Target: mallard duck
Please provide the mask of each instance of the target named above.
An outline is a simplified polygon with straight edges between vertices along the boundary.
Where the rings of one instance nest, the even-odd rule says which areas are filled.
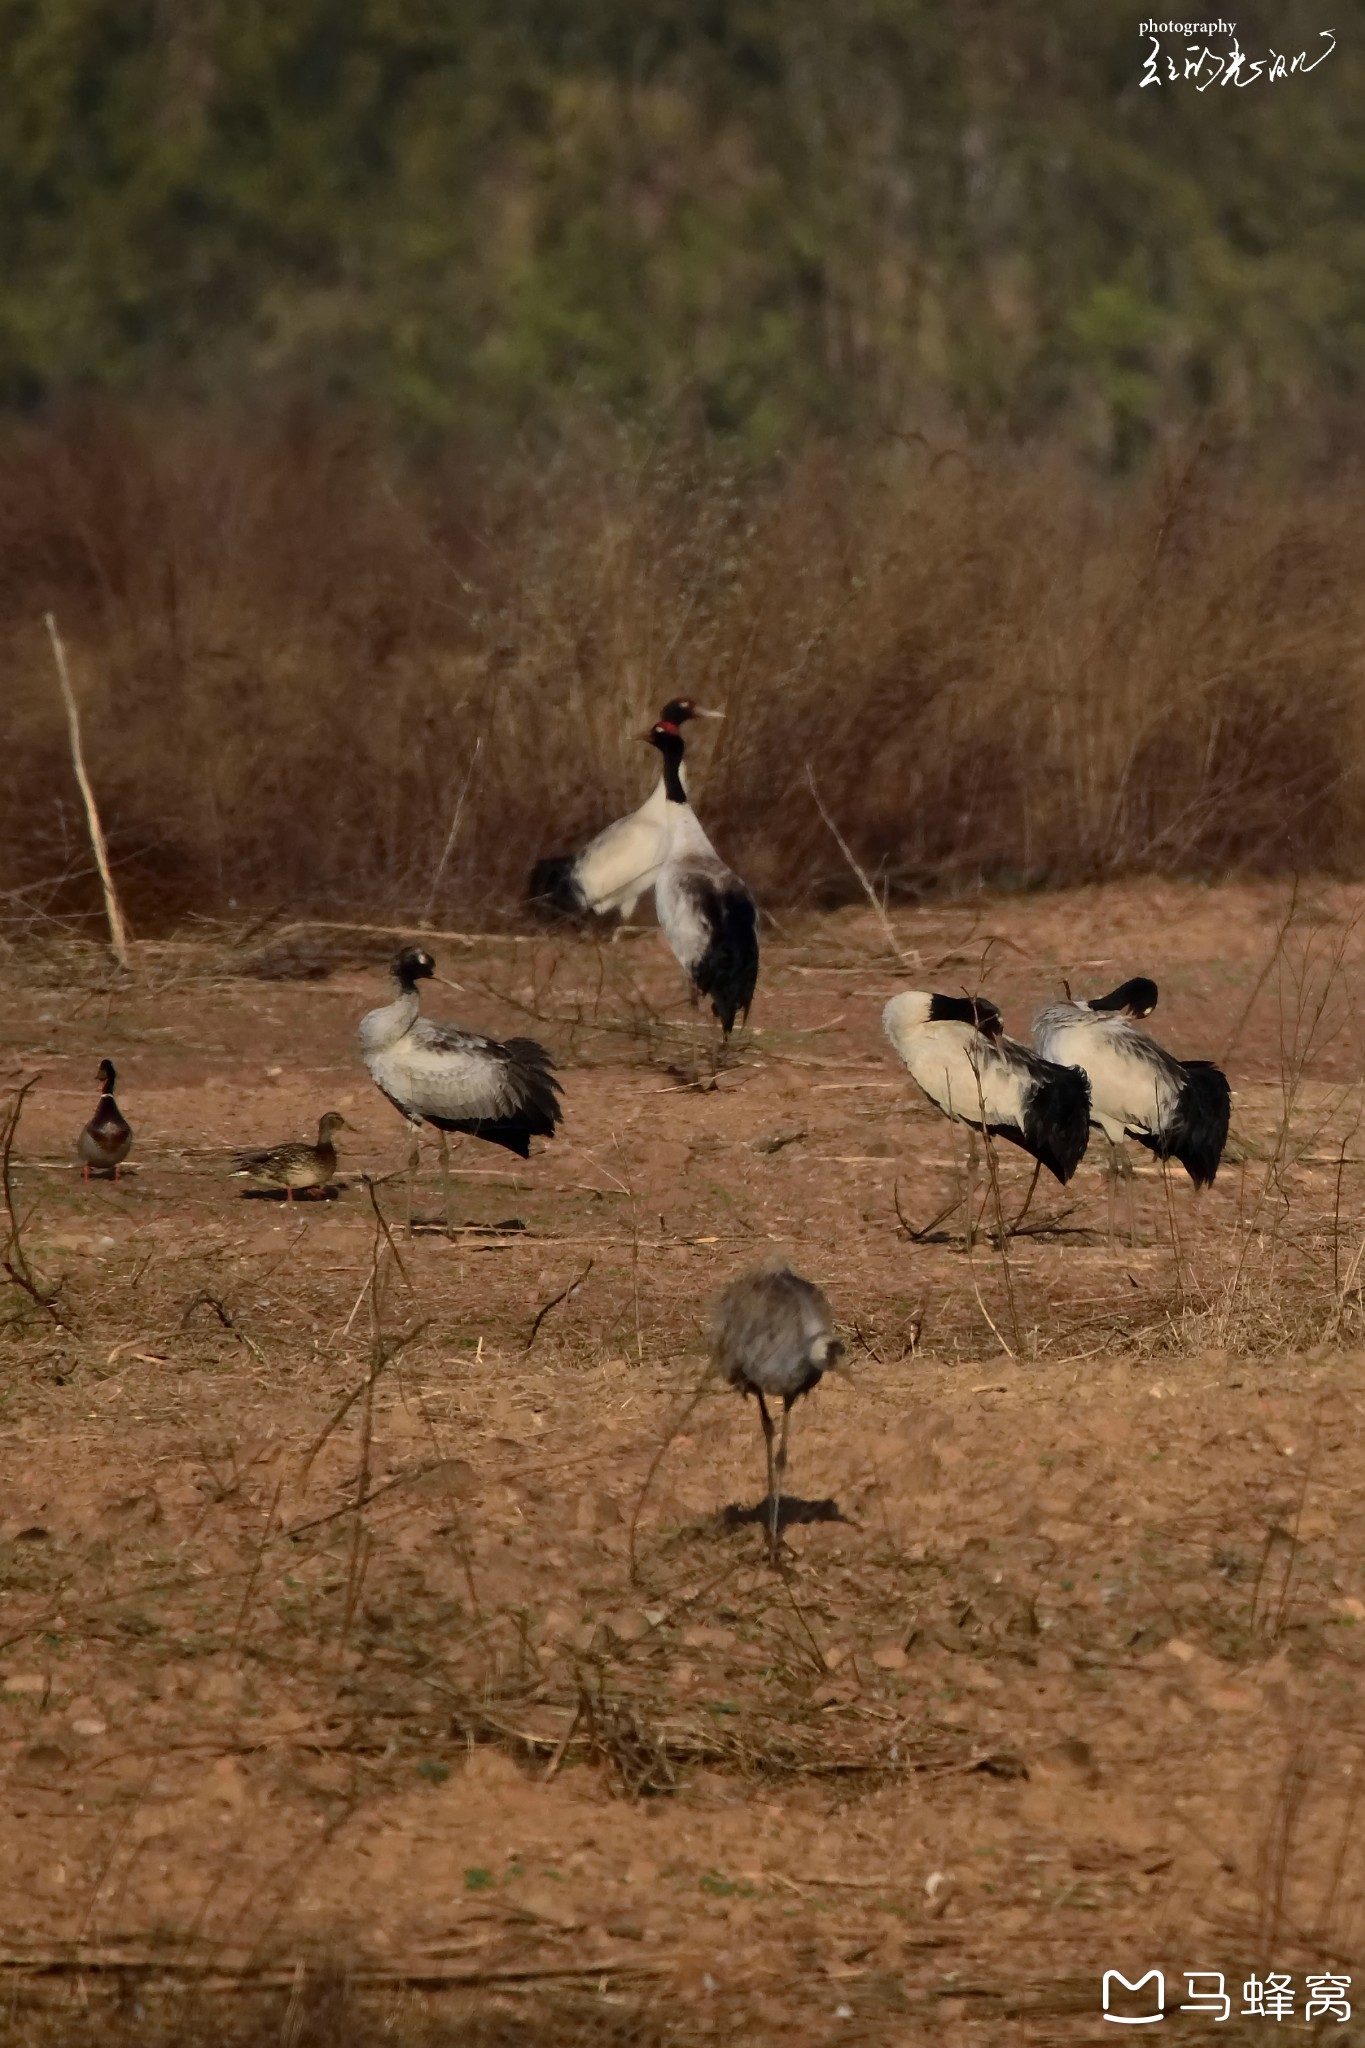
[[[333,1179],[338,1163],[333,1133],[340,1128],[353,1129],[339,1112],[327,1112],[319,1121],[316,1144],[305,1141],[288,1142],[272,1148],[237,1155],[237,1165],[231,1177],[249,1179],[258,1185],[284,1188],[287,1201],[293,1202],[295,1190],[323,1189]]]
[[[119,1109],[114,1097],[116,1073],[112,1062],[105,1058],[100,1064],[97,1077],[102,1092],[93,1115],[79,1135],[76,1148],[82,1163],[82,1179],[89,1180],[93,1172],[109,1172],[117,1181],[120,1168],[131,1147],[133,1132]]]
[[[362,1055],[376,1085],[414,1129],[408,1162],[408,1228],[411,1235],[413,1185],[420,1160],[418,1131],[424,1122],[437,1129],[447,1231],[450,1227],[447,1132],[459,1132],[499,1146],[526,1160],[532,1136],[553,1137],[561,1116],[552,1058],[537,1041],[519,1037],[500,1042],[422,1017],[417,984],[435,974],[432,955],[411,947],[397,956],[391,969],[399,990],[393,1001],[364,1015],[358,1028]]]

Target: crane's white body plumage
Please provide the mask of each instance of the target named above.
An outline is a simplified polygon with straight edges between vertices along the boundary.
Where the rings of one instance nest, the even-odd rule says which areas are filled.
[[[1034,1018],[1034,1043],[1043,1056],[1082,1068],[1090,1081],[1092,1120],[1116,1151],[1129,1136],[1160,1157],[1179,1159],[1197,1188],[1213,1183],[1226,1141],[1230,1115],[1230,1092],[1225,1075],[1208,1060],[1181,1061],[1149,1035],[1135,1019],[1149,1014],[1158,999],[1155,983],[1137,977],[1108,996],[1085,1001],[1068,1000],[1044,1006]]]
[[[667,842],[667,789],[663,777],[638,809],[605,827],[578,854],[549,856],[536,862],[529,879],[530,903],[542,912],[577,918],[618,916],[628,921],[642,897],[655,885]],[[659,716],[674,730],[691,719],[719,719],[725,715],[685,697],[671,699]]]
[[[1032,1154],[1063,1183],[1070,1178],[1086,1147],[1090,1101],[1084,1075],[1002,1035],[993,1004],[911,990],[890,999],[883,1012],[884,1031],[918,1087],[946,1116],[966,1126],[1006,1138]]]
[[[667,797],[662,777],[645,801],[633,812],[603,828],[568,864],[566,885],[580,911],[598,916],[618,915],[623,922],[631,918],[640,900],[654,887],[667,847]]]
[[[393,1001],[364,1015],[358,1028],[362,1053],[375,1084],[412,1124],[468,1130],[526,1155],[526,1138],[533,1134],[551,1135],[558,1114],[549,1058],[533,1040],[497,1041],[423,1018],[416,990],[403,989]]]
[[[739,1014],[747,1017],[756,986],[759,962],[756,903],[746,886],[717,854],[688,800],[681,776],[682,740],[674,729],[660,724],[651,737],[665,754],[665,850],[655,878],[655,904],[660,926],[696,997],[707,997],[727,1038]]]
[[[1053,1062],[1081,1067],[1090,1079],[1092,1121],[1113,1144],[1121,1143],[1126,1134],[1150,1133],[1162,1128],[1174,1109],[1185,1077],[1177,1061],[1126,1015],[1097,1013],[1083,1003],[1061,1003],[1045,1007],[1034,1019],[1033,1033],[1036,1049]]]
[[[399,992],[393,1000],[365,1014],[358,1029],[362,1055],[376,1085],[413,1128],[408,1163],[408,1233],[413,1231],[412,1202],[420,1151],[418,1133],[424,1122],[437,1129],[447,1231],[451,1229],[447,1133],[459,1132],[508,1149],[522,1159],[529,1158],[531,1136],[553,1137],[561,1114],[550,1054],[536,1042],[528,1039],[493,1040],[421,1017],[416,985],[435,974],[432,956],[416,948],[404,950],[392,965]]]

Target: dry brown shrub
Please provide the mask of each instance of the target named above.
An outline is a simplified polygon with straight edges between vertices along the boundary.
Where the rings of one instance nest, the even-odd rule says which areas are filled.
[[[811,799],[806,764],[858,860],[891,896],[987,881],[1020,886],[1128,872],[1357,867],[1364,853],[1360,692],[1365,596],[1356,561],[1363,492],[1354,475],[1284,478],[1199,444],[1120,487],[1048,449],[935,452],[916,441],[813,449],[764,474],[739,474],[711,450],[636,443],[604,431],[488,463],[453,449],[402,459],[352,420],[299,413],[261,423],[104,407],[5,430],[0,471],[0,639],[12,716],[0,773],[0,890],[0,926],[93,904],[41,613],[59,615],[85,701],[88,749],[132,912],[140,924],[237,905],[411,917],[425,906],[467,778],[459,831],[430,908],[441,921],[515,915],[531,860],[576,843],[641,797],[653,769],[637,737],[663,698],[679,689],[725,704],[728,722],[698,748],[703,811],[714,839],[769,905],[843,899],[852,880]]]

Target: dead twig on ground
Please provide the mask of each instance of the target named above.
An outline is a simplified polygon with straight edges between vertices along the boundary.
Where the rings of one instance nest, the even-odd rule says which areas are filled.
[[[40,1280],[30,1262],[22,1241],[22,1226],[15,1206],[12,1169],[14,1143],[26,1097],[39,1078],[35,1075],[20,1085],[0,1117],[0,1196],[3,1200],[8,1229],[0,1264],[10,1281],[61,1328],[73,1331],[75,1325],[58,1303],[63,1282],[52,1285]]]
[[[523,1352],[529,1352],[533,1346],[542,1324],[553,1308],[572,1297],[586,1281],[594,1266],[594,1259],[590,1257],[581,1272],[562,1289],[542,1305],[535,1317],[523,1348]]]

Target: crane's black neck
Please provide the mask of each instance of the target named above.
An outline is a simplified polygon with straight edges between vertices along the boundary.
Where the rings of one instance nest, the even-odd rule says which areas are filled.
[[[989,1035],[997,1034],[1002,1023],[998,1007],[984,997],[956,997],[933,993],[930,1000],[929,1022],[949,1021],[966,1023]]]
[[[688,802],[681,778],[681,766],[684,756],[684,743],[680,732],[658,732],[655,743],[662,759],[664,787],[667,801],[682,805]]]
[[[1156,983],[1147,977],[1133,977],[1106,995],[1091,999],[1090,1008],[1098,1012],[1124,1012],[1137,1017],[1147,1016],[1157,1006],[1158,992]]]

